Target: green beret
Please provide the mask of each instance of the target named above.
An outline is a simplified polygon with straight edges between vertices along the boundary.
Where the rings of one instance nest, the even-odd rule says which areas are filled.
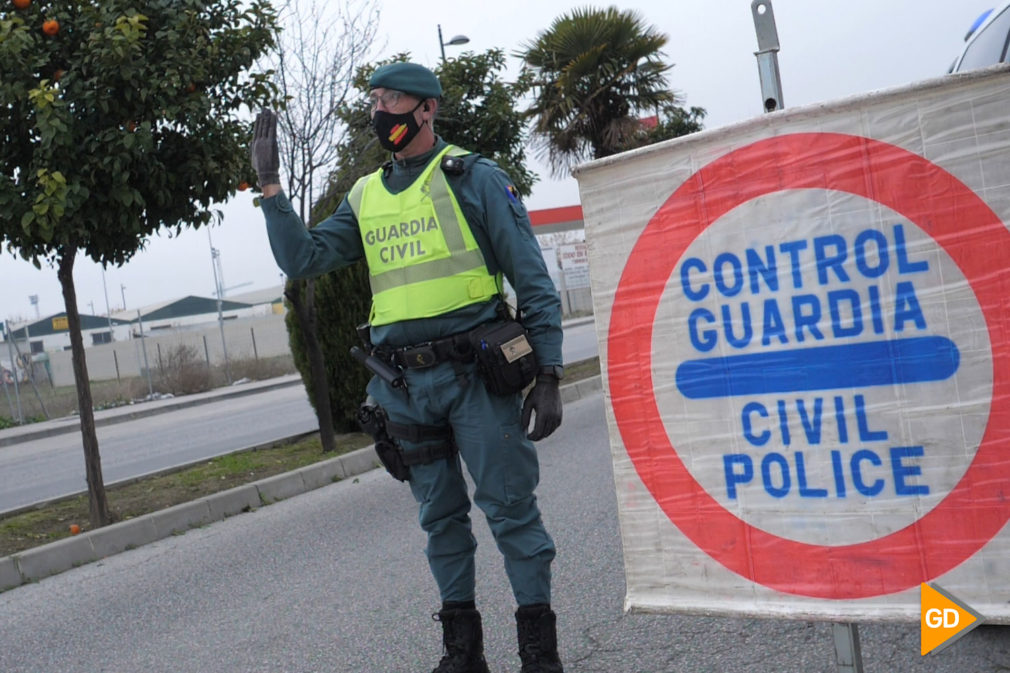
[[[427,68],[418,64],[406,62],[400,62],[380,66],[371,77],[369,83],[370,89],[383,88],[398,90],[422,98],[440,98],[442,94],[442,88],[435,74]]]

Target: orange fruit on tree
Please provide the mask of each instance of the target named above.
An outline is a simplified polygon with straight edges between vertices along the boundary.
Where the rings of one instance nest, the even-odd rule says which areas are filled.
[[[65,73],[66,72],[62,69],[57,69],[53,74],[53,81],[55,82],[59,82],[62,77]]]
[[[13,0],[13,5],[18,9],[26,9],[31,5],[30,0]]]
[[[243,181],[239,183],[237,187],[239,191],[246,191],[249,187],[249,183],[245,181]]]
[[[60,29],[60,25],[58,21],[54,19],[49,19],[44,22],[42,26],[42,32],[48,36],[54,36],[58,33]]]

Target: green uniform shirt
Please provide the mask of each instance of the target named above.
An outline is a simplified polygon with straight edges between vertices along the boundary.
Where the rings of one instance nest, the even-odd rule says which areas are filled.
[[[501,271],[515,291],[519,310],[540,366],[562,364],[562,340],[560,298],[548,273],[525,208],[510,190],[511,180],[493,161],[479,158],[468,162],[464,174],[447,178],[481,250],[491,275]],[[273,254],[280,268],[290,277],[300,278],[316,276],[348,265],[365,257],[357,222],[346,197],[332,215],[311,229],[306,229],[287,197],[283,193],[261,201]],[[440,316],[394,323],[372,328],[373,343],[395,347],[415,344],[468,330],[495,317],[496,300],[464,307]],[[429,162],[447,144],[439,137],[431,151],[419,156],[394,162],[384,177],[384,184],[393,193],[401,191],[411,184]]]

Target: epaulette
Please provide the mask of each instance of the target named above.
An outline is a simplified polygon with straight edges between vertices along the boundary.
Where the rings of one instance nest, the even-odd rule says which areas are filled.
[[[441,170],[448,176],[458,176],[463,174],[466,169],[466,165],[463,156],[453,156],[448,154],[441,159]]]

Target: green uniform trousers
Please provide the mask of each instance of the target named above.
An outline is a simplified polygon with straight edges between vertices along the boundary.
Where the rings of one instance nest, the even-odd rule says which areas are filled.
[[[518,606],[550,602],[550,565],[555,555],[555,545],[544,527],[534,493],[540,477],[536,449],[520,428],[521,395],[498,396],[489,393],[477,374],[474,363],[444,363],[429,368],[406,370],[408,394],[393,388],[377,377],[370,381],[367,392],[385,409],[389,419],[399,424],[450,425],[459,453],[453,457],[410,467],[410,488],[419,505],[419,522],[428,537],[426,554],[443,602],[475,600],[475,553],[477,543],[471,531],[470,501],[460,459],[465,464],[474,484],[473,500],[484,514],[501,554]],[[406,454],[421,445],[398,439]]]

